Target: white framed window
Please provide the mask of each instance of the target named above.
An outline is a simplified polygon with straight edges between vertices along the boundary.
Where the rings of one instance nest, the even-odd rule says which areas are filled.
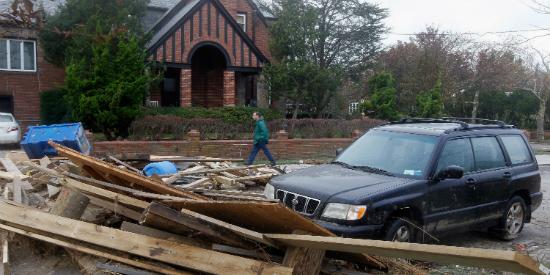
[[[355,112],[359,109],[359,102],[351,102],[349,105],[349,111],[348,109],[349,114],[351,114]]]
[[[237,13],[236,21],[246,33],[246,13]]]
[[[0,70],[9,71],[23,71],[36,72],[36,42],[31,40],[9,39],[0,39]]]

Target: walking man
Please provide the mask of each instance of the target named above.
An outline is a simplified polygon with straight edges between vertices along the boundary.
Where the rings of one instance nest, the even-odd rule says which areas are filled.
[[[269,140],[269,132],[262,116],[260,112],[253,112],[252,118],[256,121],[255,125],[254,134],[254,138],[252,151],[251,151],[247,161],[247,165],[252,165],[253,162],[260,149],[262,150],[267,158],[270,162],[272,166],[276,165],[275,161],[270,152],[266,146]]]

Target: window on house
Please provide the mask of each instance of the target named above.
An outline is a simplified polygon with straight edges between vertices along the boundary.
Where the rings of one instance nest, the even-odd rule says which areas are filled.
[[[352,114],[356,112],[357,110],[358,112],[359,106],[359,102],[351,102],[349,105],[348,109],[350,115],[351,114]]]
[[[237,13],[237,22],[246,33],[246,13]]]
[[[19,71],[36,71],[36,45],[35,41],[20,40],[14,39],[0,39],[0,70]]]

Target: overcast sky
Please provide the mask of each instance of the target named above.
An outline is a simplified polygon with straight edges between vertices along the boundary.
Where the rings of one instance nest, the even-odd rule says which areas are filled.
[[[386,25],[391,29],[385,40],[385,44],[389,45],[399,40],[407,41],[409,36],[396,34],[398,33],[414,33],[425,30],[426,26],[432,25],[444,30],[455,32],[473,32],[477,33],[496,32],[514,30],[528,30],[540,28],[547,28],[549,30],[514,33],[524,37],[520,42],[532,38],[532,40],[525,42],[526,46],[531,45],[550,53],[550,15],[540,14],[530,8],[533,4],[532,0],[374,0],[389,11],[389,16],[386,20]],[[485,40],[500,41],[508,39],[512,34],[486,34],[478,37]],[[549,34],[545,37],[535,38],[532,37]],[[550,4],[550,0],[541,0],[546,2]]]

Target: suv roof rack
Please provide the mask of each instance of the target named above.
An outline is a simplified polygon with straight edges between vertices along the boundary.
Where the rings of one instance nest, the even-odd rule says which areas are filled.
[[[404,118],[397,121],[392,121],[387,124],[400,124],[423,123],[455,123],[460,125],[458,129],[448,130],[445,132],[453,131],[474,129],[509,128],[516,128],[512,125],[509,125],[502,121],[478,118],[470,118],[448,117],[444,117],[440,118]],[[465,121],[470,121],[471,124],[469,124]],[[479,124],[472,124],[478,122]]]

